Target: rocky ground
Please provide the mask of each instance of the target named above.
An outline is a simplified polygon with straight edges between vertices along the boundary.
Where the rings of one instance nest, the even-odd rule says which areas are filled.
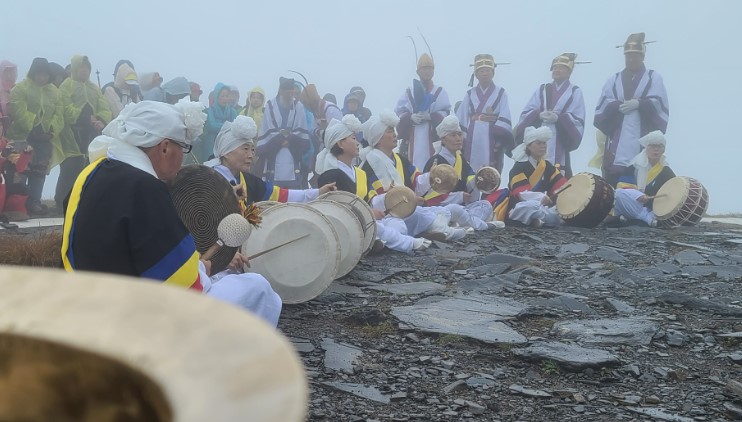
[[[322,296],[306,304],[286,306],[279,328],[291,338],[303,358],[311,382],[310,421],[565,421],[633,421],[637,420],[710,421],[742,419],[742,305],[742,226],[704,223],[696,227],[671,230],[632,227],[617,229],[507,229],[491,232],[481,232],[453,244],[443,244],[411,257],[389,251],[365,258],[350,275],[333,284]]]

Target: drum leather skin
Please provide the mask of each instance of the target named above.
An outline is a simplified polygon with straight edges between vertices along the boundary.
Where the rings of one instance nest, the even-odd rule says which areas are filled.
[[[371,251],[375,241],[377,232],[376,221],[371,207],[363,199],[352,193],[341,191],[331,191],[319,196],[317,200],[332,200],[350,205],[363,225],[364,231],[364,255]]]
[[[614,189],[602,177],[589,173],[578,173],[568,180],[563,191],[558,194],[556,206],[560,216],[564,221],[566,225],[587,228],[597,227],[608,215],[614,206]]]

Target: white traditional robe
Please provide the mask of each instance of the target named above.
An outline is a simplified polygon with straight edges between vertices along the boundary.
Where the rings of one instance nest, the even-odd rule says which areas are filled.
[[[256,150],[259,160],[255,171],[266,181],[273,182],[282,187],[296,188],[300,187],[300,167],[302,156],[309,148],[309,138],[307,126],[307,119],[305,109],[301,103],[294,101],[285,118],[281,113],[278,103],[278,99],[274,98],[268,101],[265,108]],[[287,136],[281,135],[282,130]],[[295,151],[292,155],[291,148]],[[275,142],[281,142],[278,146]]]
[[[479,84],[475,87],[468,90],[458,110],[457,115],[465,135],[463,154],[475,172],[484,166],[492,166],[502,171],[503,151],[512,149],[513,145],[512,125],[507,94],[503,88],[492,83],[484,90]],[[495,119],[493,122],[480,120],[482,117]]]
[[[542,84],[532,96],[522,112],[515,133],[516,143],[522,143],[525,129],[530,126],[537,127],[546,125],[551,129],[553,136],[547,143],[547,153],[545,159],[554,164],[558,164],[568,178],[572,176],[570,157],[569,153],[579,148],[584,132],[585,108],[583,95],[581,89],[567,80],[560,84],[554,83]],[[542,121],[539,115],[545,111],[552,111],[558,115],[557,123],[547,124]]]
[[[433,101],[427,109],[417,111],[414,107],[413,88],[408,88],[402,95],[395,108],[395,112],[400,118],[398,129],[401,138],[406,139],[409,143],[409,150],[408,157],[411,163],[418,168],[422,168],[434,153],[433,144],[437,139],[434,128],[451,112],[451,104],[447,92],[441,87],[432,85],[428,93],[433,96]],[[430,114],[431,120],[422,122],[416,126],[411,120],[411,115],[417,112],[425,112]]]

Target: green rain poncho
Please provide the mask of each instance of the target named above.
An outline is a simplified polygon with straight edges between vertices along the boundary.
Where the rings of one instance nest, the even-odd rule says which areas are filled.
[[[89,80],[81,81],[77,80],[77,72],[84,63],[90,66],[87,56],[75,55],[71,61],[71,78],[66,79],[60,86],[60,91],[64,108],[64,116],[65,126],[60,135],[59,147],[55,148],[50,165],[52,167],[71,157],[86,155],[88,151],[80,149],[72,128],[77,122],[86,104],[90,107],[93,115],[107,124],[111,121],[112,115],[107,101],[101,92],[100,88]],[[80,122],[86,124],[88,122]]]

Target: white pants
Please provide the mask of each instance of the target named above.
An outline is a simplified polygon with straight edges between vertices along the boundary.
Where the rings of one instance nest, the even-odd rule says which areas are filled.
[[[211,277],[206,276],[202,263],[199,263],[201,279],[205,295],[238,306],[255,314],[263,319],[273,326],[277,326],[282,307],[282,300],[263,276],[255,273],[238,273],[228,270],[223,271]]]
[[[487,200],[479,200],[466,205],[452,204],[447,205],[444,207],[451,212],[451,221],[462,227],[471,227],[477,230],[487,230],[489,226],[485,223],[492,219],[493,209],[492,205]]]
[[[387,216],[384,219],[376,221],[377,227],[377,238],[383,242],[386,247],[399,252],[410,253],[413,251],[413,247],[414,237],[408,235],[408,231],[407,226],[403,220],[399,218]]]
[[[435,206],[431,207],[422,207],[418,206],[413,214],[405,219],[404,220],[407,227],[407,233],[413,236],[418,236],[421,234],[431,230],[436,217],[441,214],[445,215],[446,219],[450,221],[452,217],[451,211],[444,207]]]
[[[616,215],[623,216],[628,219],[634,219],[643,221],[649,225],[657,218],[652,211],[636,200],[644,194],[644,193],[638,190],[632,189],[615,189],[615,207]]]
[[[540,200],[526,200],[517,203],[514,208],[509,212],[509,219],[529,225],[534,221],[539,220],[546,226],[559,226],[561,221],[555,207],[547,207],[541,204]]]

